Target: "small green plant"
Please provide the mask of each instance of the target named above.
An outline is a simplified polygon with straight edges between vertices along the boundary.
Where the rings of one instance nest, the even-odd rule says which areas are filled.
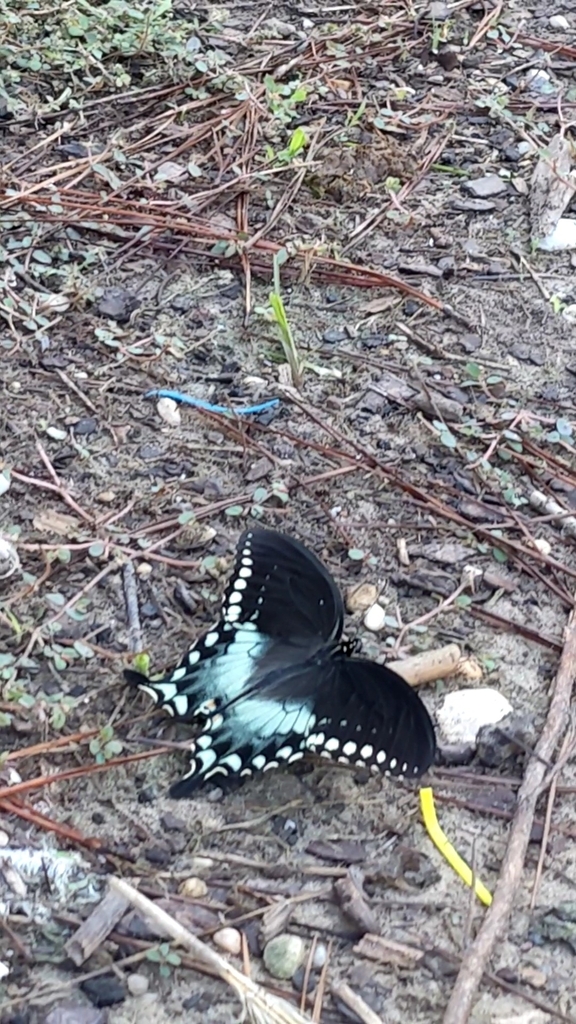
[[[285,124],[289,123],[297,113],[296,107],[307,99],[307,88],[296,82],[284,84],[278,83],[270,76],[265,76],[264,83],[266,90],[266,100],[269,111],[280,121]]]
[[[286,148],[276,153],[271,145],[267,147],[266,152],[267,159],[272,163],[285,164],[291,163],[295,158],[299,156],[308,144],[308,138],[303,128],[297,127],[293,133]]]
[[[179,955],[171,949],[169,943],[163,943],[158,946],[147,951],[146,955],[146,959],[154,963],[159,964],[159,974],[164,977],[169,977],[173,968],[181,965],[181,959]]]
[[[97,764],[102,764],[120,754],[123,750],[123,746],[122,742],[114,738],[114,729],[110,726],[105,726],[100,731],[91,741],[89,745],[90,752],[94,755]]]

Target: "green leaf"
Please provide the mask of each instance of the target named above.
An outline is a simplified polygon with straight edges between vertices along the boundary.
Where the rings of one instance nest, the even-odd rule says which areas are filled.
[[[133,659],[133,665],[135,670],[145,675],[149,675],[150,665],[150,658],[148,654],[144,652],[142,652],[135,655]]]
[[[572,437],[573,429],[571,423],[567,420],[563,418],[559,418],[556,422],[556,430],[561,437]]]
[[[80,640],[76,640],[73,645],[74,648],[80,656],[86,659],[90,659],[94,657],[94,651],[87,645]]]
[[[109,725],[103,727],[100,731],[99,735],[99,739],[101,743],[106,743],[113,739],[114,733],[113,728]]]
[[[240,504],[227,507],[224,511],[225,515],[232,517],[237,517],[243,514],[243,508]]]
[[[258,487],[254,492],[253,497],[254,501],[260,504],[265,501],[266,501],[269,496],[269,493],[267,489],[263,487]]]
[[[68,564],[71,559],[71,553],[69,549],[64,547],[65,548],[59,548],[56,552],[56,556],[58,560],[64,564]]]
[[[354,548],[350,548],[347,553],[349,558],[354,561],[361,561],[365,558],[365,553],[362,549]]]
[[[450,431],[445,429],[440,436],[440,442],[445,446],[451,449],[455,449],[457,446],[457,440],[455,436]]]
[[[105,550],[105,544],[101,541],[97,541],[90,545],[88,552],[90,557],[97,558],[103,555]]]
[[[190,510],[184,510],[178,517],[178,525],[184,526],[195,521],[196,517],[194,511]]]
[[[546,440],[551,443],[557,443],[560,441],[561,437],[560,433],[556,430],[553,430],[546,435]]]
[[[506,552],[501,549],[497,548],[492,548],[492,555],[495,560],[500,563],[506,563],[508,560],[508,556]]]
[[[468,362],[465,367],[465,371],[468,375],[473,381],[479,381],[481,374],[481,369],[479,365],[474,362]]]
[[[468,608],[472,603],[472,599],[469,595],[461,594],[455,601],[456,606],[462,608]]]

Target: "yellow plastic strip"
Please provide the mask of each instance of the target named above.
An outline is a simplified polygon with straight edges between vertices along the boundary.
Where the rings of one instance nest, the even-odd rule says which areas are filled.
[[[431,840],[455,871],[469,887],[474,886],[474,890],[479,899],[488,907],[492,902],[492,895],[480,880],[475,879],[471,869],[456,851],[441,828],[438,821],[434,802],[433,791],[431,787],[420,788],[420,802],[424,823]]]

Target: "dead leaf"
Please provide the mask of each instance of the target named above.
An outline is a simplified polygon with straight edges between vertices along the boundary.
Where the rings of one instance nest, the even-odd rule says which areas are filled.
[[[173,161],[164,161],[158,168],[154,177],[154,182],[160,182],[164,181],[171,182],[176,182],[181,180],[187,173],[186,167]]]
[[[33,525],[36,530],[45,533],[50,533],[69,538],[77,535],[81,525],[79,521],[74,517],[68,514],[49,509],[45,509],[33,518]]]
[[[366,851],[362,843],[351,840],[331,841],[317,840],[319,841],[312,841],[306,848],[306,852],[316,857],[345,864],[358,863],[366,860]]]

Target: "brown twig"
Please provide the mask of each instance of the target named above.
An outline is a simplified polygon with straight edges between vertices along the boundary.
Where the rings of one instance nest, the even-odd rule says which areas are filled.
[[[519,793],[517,807],[493,900],[475,940],[464,957],[443,1020],[443,1024],[464,1024],[468,1021],[475,995],[490,957],[506,926],[522,876],[523,865],[531,832],[537,800],[545,778],[546,766],[550,761],[566,727],[576,669],[576,613],[572,610],[566,627],[564,647],[553,694],[543,732],[527,767]]]

